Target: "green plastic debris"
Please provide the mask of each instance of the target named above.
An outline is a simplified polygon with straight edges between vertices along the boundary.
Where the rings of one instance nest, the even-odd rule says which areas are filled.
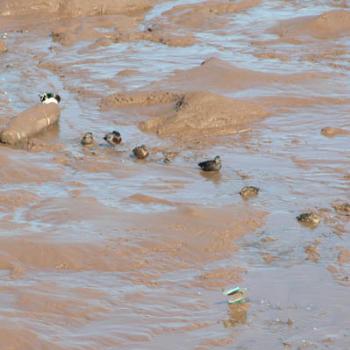
[[[231,304],[241,304],[247,302],[247,298],[248,300],[246,293],[247,293],[247,289],[243,289],[238,286],[224,291],[223,294],[227,296],[228,296],[232,297],[228,299],[228,303]]]

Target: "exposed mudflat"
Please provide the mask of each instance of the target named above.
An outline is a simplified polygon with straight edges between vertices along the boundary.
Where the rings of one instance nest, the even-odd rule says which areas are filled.
[[[350,349],[349,289],[350,285],[350,40],[350,14],[348,1],[200,0],[169,1],[153,0],[0,1],[0,128],[5,127],[11,117],[38,104],[38,93],[56,91],[62,96],[60,123],[18,147],[0,146],[0,350],[222,349]],[[229,305],[222,291],[237,285],[247,289],[248,303]],[[221,155],[222,171],[211,173],[201,172],[196,163]],[[313,230],[297,222],[297,215],[314,211],[322,221]],[[121,131],[122,144],[110,148],[102,139],[111,130]],[[132,156],[133,147],[145,144],[151,155],[142,161]],[[243,199],[238,192],[245,186],[259,186],[260,192],[252,198]],[[92,131],[97,143],[88,147],[81,146],[81,135]]]

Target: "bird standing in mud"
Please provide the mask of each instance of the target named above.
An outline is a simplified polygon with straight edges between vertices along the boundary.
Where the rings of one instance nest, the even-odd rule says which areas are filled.
[[[95,143],[94,137],[92,133],[90,132],[88,132],[84,134],[81,140],[81,144],[84,146],[94,145]]]
[[[216,156],[213,160],[208,160],[198,163],[198,166],[204,171],[218,171],[221,169],[222,165],[220,156]]]
[[[46,92],[44,93],[39,95],[40,101],[43,104],[56,103],[56,104],[60,103],[61,99],[61,97],[57,94],[55,94],[51,92]]]
[[[114,146],[121,143],[122,140],[121,135],[118,131],[113,131],[109,133],[108,133],[104,136],[104,140],[109,144],[113,146]]]
[[[145,145],[141,145],[134,148],[133,151],[134,156],[138,159],[144,159],[149,156],[149,152],[146,146]]]

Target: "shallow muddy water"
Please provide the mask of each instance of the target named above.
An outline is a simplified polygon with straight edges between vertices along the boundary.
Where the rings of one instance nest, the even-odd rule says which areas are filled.
[[[59,14],[46,15],[38,0],[38,21],[33,25],[33,17],[1,16],[0,31],[8,50],[0,55],[0,90],[1,126],[11,116],[38,103],[38,93],[48,90],[58,91],[62,97],[60,125],[37,137],[31,151],[0,146],[1,173],[0,212],[0,349],[214,349],[350,349],[350,322],[348,302],[350,265],[349,216],[336,212],[331,205],[350,200],[350,176],[349,135],[345,132],[330,138],[320,133],[323,127],[350,129],[350,49],[349,4],[345,1],[247,1],[158,1],[140,12],[116,12],[106,3],[104,16],[62,18]],[[248,288],[249,303],[230,307],[221,291],[236,285]],[[296,216],[308,210],[318,211],[322,224],[312,230],[298,224]],[[199,171],[197,162],[221,155],[223,166],[220,173],[206,174]],[[216,124],[206,114],[206,101],[212,101],[223,121],[238,118],[235,127]],[[123,142],[114,149],[103,144],[103,134],[114,129],[121,131]],[[244,202],[238,192],[245,185],[257,185],[261,190],[256,198]],[[145,143],[152,152],[147,160],[136,160],[130,156],[132,148]],[[80,138],[85,131],[94,132],[98,145],[92,149],[80,146]],[[158,118],[168,115],[173,100],[152,102],[170,97],[172,92],[184,97],[166,121]],[[198,125],[191,133],[185,128],[199,112]],[[232,115],[221,105],[232,100]],[[171,162],[163,162],[165,152],[173,152]],[[0,1],[0,12],[4,14],[5,2]],[[105,99],[116,92],[119,99]],[[237,112],[244,109],[245,121]]]

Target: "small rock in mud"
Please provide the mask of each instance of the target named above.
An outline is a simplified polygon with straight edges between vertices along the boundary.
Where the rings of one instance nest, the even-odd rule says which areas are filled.
[[[323,136],[330,137],[341,136],[350,135],[350,131],[345,129],[340,128],[326,127],[321,129],[321,133]]]
[[[310,228],[314,228],[318,226],[321,220],[320,216],[318,214],[311,212],[307,212],[309,213],[303,213],[296,217],[296,218],[298,221],[300,223],[305,226]]]
[[[338,214],[349,216],[350,216],[350,203],[334,203],[332,206]]]
[[[146,145],[142,145],[134,148],[132,152],[133,152],[134,156],[138,159],[144,159],[148,157],[149,153],[148,149],[147,149]]]
[[[257,196],[260,190],[258,187],[252,186],[244,186],[239,193],[243,199],[249,199]]]

